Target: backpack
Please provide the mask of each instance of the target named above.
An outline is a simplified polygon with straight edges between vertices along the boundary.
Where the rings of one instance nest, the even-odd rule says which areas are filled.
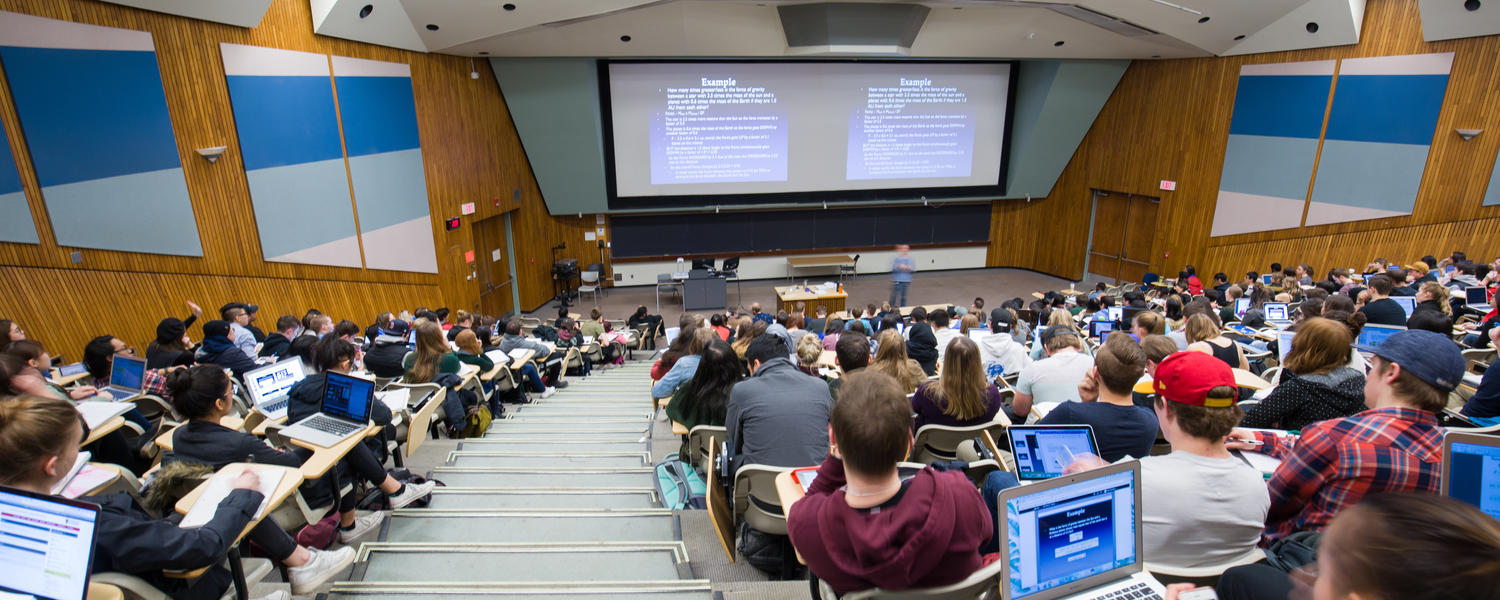
[[[326,549],[332,546],[337,537],[340,515],[338,511],[331,511],[325,517],[315,523],[307,524],[300,528],[295,535],[295,541],[302,546],[318,549]],[[377,488],[374,492],[381,492]]]
[[[557,329],[546,325],[540,325],[533,329],[532,334],[536,337],[544,341],[555,342],[559,339]]]
[[[668,455],[655,465],[656,487],[658,498],[664,508],[679,510],[706,508],[706,486],[703,480],[690,464],[681,460],[677,452]]]
[[[1268,565],[1289,573],[1298,567],[1316,562],[1317,556],[1317,549],[1320,542],[1321,532],[1307,531],[1300,531],[1278,540],[1265,549]]]
[[[491,413],[488,407],[482,404],[476,404],[467,408],[467,414],[464,428],[461,433],[462,438],[482,437],[488,429],[492,421]]]
[[[374,486],[358,501],[356,506],[360,510],[373,511],[390,510],[389,498],[384,491]],[[441,481],[414,474],[404,467],[387,471],[392,478],[400,482],[410,484],[419,484],[431,481],[441,488],[446,485]],[[432,496],[429,494],[410,503],[407,508],[425,508],[429,506]]]

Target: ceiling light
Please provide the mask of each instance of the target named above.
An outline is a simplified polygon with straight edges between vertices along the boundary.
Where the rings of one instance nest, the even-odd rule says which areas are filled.
[[[1465,0],[1463,5],[1466,10],[1471,12],[1476,11],[1480,8],[1481,4],[1480,0]]]
[[[506,11],[513,11],[517,8],[515,4],[510,3],[506,3],[501,7]]]
[[[1064,45],[1066,43],[1063,41],[1058,41],[1054,43],[1055,48],[1056,47],[1060,47]]]
[[[360,10],[358,14],[359,18],[363,19],[369,16],[373,11],[373,5],[369,4],[363,6]]]
[[[1211,18],[1207,16],[1203,16],[1196,21],[1200,24],[1201,24],[1209,22]]]
[[[1164,0],[1152,0],[1153,2],[1197,15],[1201,15],[1203,12],[1193,9]]]
[[[439,26],[435,24],[427,24],[426,29],[430,31],[437,31],[439,30]]]
[[[630,35],[623,35],[619,38],[621,42],[630,42],[632,38],[631,37]]]
[[[1305,27],[1307,32],[1311,34],[1316,34],[1319,30],[1319,24],[1316,22],[1308,22]]]

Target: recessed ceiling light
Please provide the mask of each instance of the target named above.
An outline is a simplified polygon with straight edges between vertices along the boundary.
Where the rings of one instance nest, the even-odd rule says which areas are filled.
[[[1234,37],[1233,39],[1236,41],[1242,40],[1246,38],[1246,36],[1242,34]]]
[[[510,3],[506,3],[501,7],[506,11],[513,11],[517,8],[515,4]]]
[[[363,19],[369,16],[373,11],[373,5],[367,4],[362,7],[359,12],[359,18]]]
[[[1476,11],[1480,8],[1481,4],[1480,0],[1465,0],[1463,5],[1466,10],[1471,12]]]
[[[1206,23],[1210,21],[1210,17],[1206,16],[1202,16],[1204,17],[1199,18],[1197,22],[1201,24]]]
[[[621,42],[630,42],[632,38],[631,37],[630,35],[623,35],[619,38]]]
[[[1308,22],[1305,27],[1307,32],[1311,34],[1314,34],[1318,32],[1320,28],[1319,24],[1316,22]]]
[[[1063,41],[1058,41],[1054,43],[1055,48],[1056,47],[1060,47],[1064,45],[1066,43]]]
[[[480,55],[487,55],[491,54],[487,51],[481,51],[477,53]]]
[[[439,26],[435,24],[427,24],[426,29],[430,31],[437,31],[439,30]]]
[[[1159,59],[1163,57],[1160,55],[1154,55],[1150,58],[1157,59]]]

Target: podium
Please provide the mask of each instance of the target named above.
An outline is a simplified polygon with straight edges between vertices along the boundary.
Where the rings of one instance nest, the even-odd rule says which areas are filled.
[[[727,280],[723,277],[704,269],[690,270],[688,279],[682,281],[683,287],[684,311],[723,311],[727,306]]]

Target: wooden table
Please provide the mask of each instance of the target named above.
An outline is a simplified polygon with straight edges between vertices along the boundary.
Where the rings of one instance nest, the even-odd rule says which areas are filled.
[[[50,378],[51,381],[61,387],[66,387],[90,375],[87,371],[66,376],[59,376],[54,378]]]
[[[84,439],[80,446],[87,446],[124,426],[125,420],[123,416],[116,416],[106,421],[99,426],[90,430],[88,437]]]
[[[365,438],[375,434],[380,430],[379,426],[371,424],[364,431],[357,433],[330,447],[319,446],[296,438],[286,438],[293,444],[303,448],[313,450],[314,454],[303,463],[300,469],[303,479],[312,480],[321,478],[356,445],[362,442]]]
[[[520,355],[512,357],[509,364],[512,370],[519,371],[528,363],[534,359],[536,355],[535,351],[530,349],[524,349]]]
[[[672,423],[672,435],[688,435],[691,431],[683,424],[674,420]]]
[[[231,546],[231,560],[237,560],[236,548],[242,539],[267,516],[274,512],[277,506],[291,496],[303,481],[298,475],[298,470],[290,467],[250,463],[230,463],[215,473],[216,477],[226,473],[233,477],[246,470],[265,471],[282,470],[283,474],[267,503],[266,514],[249,521]],[[175,509],[178,513],[186,515],[202,495],[212,479],[210,478],[176,502]],[[175,571],[166,571],[167,577],[189,579],[196,578],[208,568],[204,567],[185,572]],[[236,581],[237,592],[244,581]],[[234,562],[231,568],[239,570],[238,563]],[[242,579],[243,575],[236,570],[237,578]],[[238,596],[243,597],[242,592]]]
[[[787,286],[773,288],[778,298],[778,308],[791,314],[797,302],[805,302],[808,308],[812,308],[818,305],[822,305],[830,312],[837,312],[846,310],[847,292],[824,292],[818,287],[813,287],[811,292],[804,291],[803,286]]]
[[[833,368],[837,368],[836,353],[837,352],[825,350],[821,352],[817,365]]]
[[[164,430],[157,437],[154,442],[157,447],[165,451],[169,452],[173,451],[173,435],[178,427],[185,425],[184,424]],[[239,417],[230,415],[226,415],[220,419],[219,424],[232,430],[239,431],[243,424],[243,420]],[[255,429],[260,433],[256,433],[257,436],[264,436],[266,423],[264,421]],[[279,421],[284,422],[285,416]]]
[[[1259,390],[1273,387],[1271,384],[1258,376],[1246,370],[1236,368],[1233,369],[1235,380],[1237,386],[1255,390]]]
[[[848,255],[816,255],[812,256],[787,257],[787,271],[788,281],[792,280],[797,269],[802,269],[824,267],[838,267],[855,264],[855,257]]]

